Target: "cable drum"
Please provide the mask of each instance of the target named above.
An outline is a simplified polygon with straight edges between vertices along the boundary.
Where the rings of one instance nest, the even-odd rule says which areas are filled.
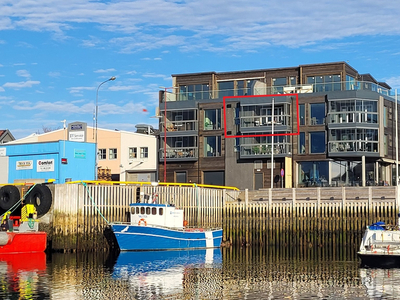
[[[37,212],[37,216],[40,217],[46,214],[50,209],[52,205],[52,194],[48,186],[44,185],[35,185],[29,192],[26,198],[25,199],[25,203],[28,204],[33,204],[35,207]]]
[[[20,199],[20,194],[19,189],[15,186],[11,185],[7,185],[0,188],[0,207],[4,210],[6,211],[12,208]]]

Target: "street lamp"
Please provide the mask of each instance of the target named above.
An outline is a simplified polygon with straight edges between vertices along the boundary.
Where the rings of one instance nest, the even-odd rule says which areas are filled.
[[[95,151],[95,180],[97,180],[98,176],[97,168],[98,162],[98,150],[97,137],[98,111],[98,93],[100,86],[109,81],[113,81],[117,78],[114,76],[112,76],[112,77],[107,80],[106,80],[99,84],[99,85],[96,92],[96,97],[95,116],[95,143],[96,147]]]

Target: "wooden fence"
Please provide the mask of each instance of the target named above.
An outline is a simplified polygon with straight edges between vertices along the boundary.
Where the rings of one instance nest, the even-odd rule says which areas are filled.
[[[143,202],[155,199],[160,203],[170,203],[183,209],[189,226],[210,227],[224,227],[224,241],[239,246],[245,245],[276,246],[297,245],[305,247],[315,247],[326,241],[333,240],[346,244],[357,243],[365,226],[379,220],[392,224],[396,222],[398,210],[398,187],[338,188],[277,189],[260,191],[235,191],[219,189],[192,187],[164,186],[140,186],[63,184],[54,186],[53,191],[54,198],[52,210],[45,218],[41,225],[49,234],[50,247],[54,250],[71,251],[106,250],[113,244],[112,235],[107,229],[108,222],[122,221],[126,223],[129,219],[129,204],[139,201]]]
[[[188,222],[188,226],[218,227],[222,225],[223,200],[225,196],[231,199],[237,198],[238,192],[219,189],[189,187],[167,186],[92,185],[74,184],[63,184],[54,186],[54,204],[48,223],[49,238],[52,250],[73,251],[100,250],[107,249],[112,241],[112,235],[107,229],[108,222],[129,222],[129,205],[138,201],[144,202],[156,200],[160,203],[168,203],[184,209],[185,218]]]

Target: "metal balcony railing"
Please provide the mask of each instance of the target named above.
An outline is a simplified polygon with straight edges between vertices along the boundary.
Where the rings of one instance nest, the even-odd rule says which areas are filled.
[[[166,155],[165,157],[168,159],[193,159],[198,158],[198,148],[196,147],[180,147],[172,148],[174,147],[170,147],[166,149]],[[159,149],[160,155],[159,154],[160,159],[164,159],[164,152],[164,148]]]

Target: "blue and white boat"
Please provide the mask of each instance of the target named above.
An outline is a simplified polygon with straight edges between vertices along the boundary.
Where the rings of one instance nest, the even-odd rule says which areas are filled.
[[[130,205],[130,223],[110,223],[111,228],[114,233],[121,251],[152,250],[165,250],[196,249],[213,248],[220,247],[222,240],[222,228],[215,229],[193,228],[187,227],[187,223],[184,219],[183,209],[179,209],[172,205],[168,204],[142,203],[135,203]]]

